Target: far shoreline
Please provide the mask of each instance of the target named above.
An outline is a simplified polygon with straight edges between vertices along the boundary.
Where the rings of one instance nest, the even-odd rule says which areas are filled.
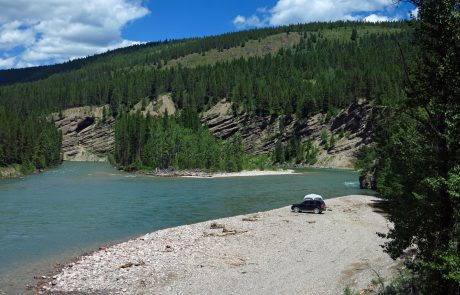
[[[207,175],[182,176],[182,177],[193,178],[217,178],[238,177],[243,177],[266,176],[273,176],[286,175],[290,175],[301,174],[292,169],[281,169],[279,170],[244,170],[237,172],[218,172]]]
[[[231,172],[217,171],[213,172],[200,169],[188,169],[178,170],[171,168],[172,169],[141,170],[131,170],[118,167],[109,161],[86,161],[64,160],[61,164],[54,166],[48,167],[42,170],[37,169],[31,173],[24,174],[12,166],[4,167],[0,167],[0,180],[7,180],[16,179],[33,175],[37,175],[52,168],[59,168],[63,162],[79,162],[96,163],[105,162],[110,164],[116,170],[130,174],[158,177],[173,177],[196,178],[204,179],[209,178],[240,177],[267,176],[293,175],[309,173],[304,171],[306,169],[317,169],[345,171],[357,171],[349,167],[341,167],[323,166],[311,165],[307,166],[301,165],[287,166],[279,165],[267,167],[267,169],[244,170],[237,172]]]
[[[347,171],[359,173],[351,167],[336,167],[328,166],[310,165],[306,166],[302,165],[287,166],[281,165],[270,166],[260,169],[246,169],[236,172],[214,171],[210,171],[198,168],[194,169],[179,169],[171,168],[161,169],[159,168],[148,170],[125,169],[114,164],[110,163],[112,167],[119,171],[124,172],[129,174],[140,175],[155,177],[176,177],[191,178],[206,179],[234,177],[274,176],[291,175],[314,173],[313,171],[308,171],[309,169],[314,170],[328,170]]]
[[[149,171],[137,170],[130,171],[125,169],[119,168],[113,165],[114,168],[122,172],[130,174],[141,175],[155,177],[177,177],[188,178],[211,179],[217,178],[240,177],[270,176],[290,175],[303,174],[292,169],[283,169],[251,170],[244,170],[236,172],[229,172],[217,171],[213,172],[199,169],[189,170],[163,169],[158,169]]]

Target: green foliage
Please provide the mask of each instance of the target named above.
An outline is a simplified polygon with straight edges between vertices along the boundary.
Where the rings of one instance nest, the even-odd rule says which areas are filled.
[[[375,148],[367,146],[363,146],[358,152],[357,159],[354,163],[354,169],[358,171],[363,175],[370,171],[372,171],[376,163],[377,157],[377,152]]]
[[[293,136],[287,143],[284,147],[281,141],[282,140],[278,140],[275,146],[272,158],[274,163],[284,163],[307,164],[311,165],[315,164],[317,160],[317,156],[319,153],[319,149],[314,145],[313,140],[310,139],[305,142],[307,143],[301,143],[300,138]]]
[[[275,146],[273,154],[273,162],[276,163],[284,163],[285,161],[285,155],[283,146],[281,140],[278,140],[275,145]]]
[[[330,149],[330,137],[329,132],[325,129],[324,128],[321,132],[320,139],[321,137],[321,143],[326,151]]]
[[[377,276],[371,280],[372,289],[374,289],[371,293],[367,292],[361,292],[355,291],[349,287],[346,287],[343,294],[353,295],[364,294],[392,295],[400,295],[419,294],[420,279],[417,274],[412,271],[408,269],[400,270],[400,273],[390,281],[388,282],[376,272]]]
[[[8,114],[26,114],[35,117],[46,116],[52,112],[75,106],[108,104],[110,108],[104,108],[103,120],[111,115],[133,130],[120,133],[118,141],[122,140],[115,161],[134,168],[176,166],[192,167],[196,164],[173,149],[183,145],[170,142],[175,135],[184,145],[188,144],[194,153],[201,143],[190,144],[200,137],[218,150],[226,148],[232,153],[231,148],[221,144],[216,145],[203,133],[198,114],[214,105],[223,98],[233,102],[233,112],[262,115],[279,115],[287,117],[295,114],[300,118],[306,118],[318,112],[328,113],[331,118],[338,110],[363,97],[375,99],[379,102],[401,100],[404,73],[394,39],[398,40],[402,49],[411,54],[410,47],[411,31],[405,22],[374,24],[355,22],[337,22],[333,23],[316,23],[238,32],[219,36],[144,44],[117,50],[103,54],[58,65],[5,71],[0,71],[0,106]],[[146,107],[149,99],[166,92],[170,93],[182,116],[172,119],[167,116],[163,123],[129,122],[134,119],[120,118],[121,114],[128,112],[143,97],[142,110]],[[314,163],[318,152],[312,147],[308,148],[295,139],[284,143],[277,143],[274,162]],[[38,147],[39,152],[29,156],[30,151],[9,148],[0,151],[0,164],[7,165],[10,157],[20,162],[23,153],[37,167],[47,166],[50,161],[45,149]],[[219,161],[211,159],[207,166],[230,170],[241,169],[241,165],[237,164],[222,156]],[[360,29],[359,42],[350,42],[351,28]],[[325,143],[327,150],[334,144],[335,138],[331,137]],[[157,148],[165,152],[162,156],[144,147]],[[39,145],[52,146],[44,139],[53,137],[48,133]],[[161,130],[158,134],[152,134],[152,127]],[[160,144],[159,140],[172,136]],[[256,54],[251,54],[253,48],[257,48]],[[270,43],[269,51],[263,48]],[[284,38],[288,39],[287,45],[283,43]],[[207,162],[200,157],[199,163]]]
[[[308,139],[310,140],[307,140],[305,148],[305,163],[311,165],[312,165],[316,164],[317,160],[317,157],[319,153],[319,151],[318,147],[315,146],[312,139]]]
[[[358,35],[358,33],[356,29],[354,27],[352,31],[351,37],[350,37],[352,41],[357,41]]]
[[[300,141],[300,138],[296,137],[297,136],[292,136],[288,142],[284,149],[284,153],[285,155],[284,157],[286,162],[290,162],[301,163],[304,161],[304,147]]]
[[[399,275],[394,278],[381,289],[377,294],[382,295],[397,295],[414,294],[418,294],[419,291],[420,279],[415,273],[410,270],[406,269],[401,271]]]
[[[22,167],[20,169],[24,174],[32,172],[36,169],[43,169],[49,166],[56,165],[61,162],[61,135],[56,128],[53,123],[33,115],[8,113],[0,107],[0,166],[9,166],[14,164],[18,164]]]
[[[345,137],[345,130],[344,129],[340,129],[337,135],[339,139],[343,139],[341,138]]]
[[[455,166],[449,173],[447,181],[447,185],[448,191],[452,198],[456,201],[460,201],[460,166]]]
[[[180,124],[186,128],[197,130],[201,129],[201,124],[198,113],[193,109],[188,107],[188,108],[183,109],[181,114],[179,118]]]
[[[29,160],[26,160],[21,164],[19,172],[20,171],[23,175],[29,174],[35,171],[36,168],[33,163]]]
[[[343,295],[358,295],[361,293],[352,290],[350,287],[346,287],[343,292]]]
[[[9,75],[0,72],[10,83],[33,79],[25,74],[35,71],[42,80],[0,87],[0,102],[11,111],[33,110],[44,114],[74,106],[110,104],[111,113],[115,118],[123,109],[127,109],[144,97],[152,97],[165,92],[172,92],[176,105],[181,109],[188,107],[197,113],[205,110],[225,97],[235,103],[235,109],[261,115],[275,114],[279,115],[295,113],[304,118],[316,113],[336,110],[348,105],[360,97],[383,99],[390,97],[398,99],[404,75],[401,65],[399,54],[393,39],[398,39],[404,50],[409,51],[410,32],[405,23],[369,24],[338,22],[334,23],[319,23],[241,32],[213,37],[135,46],[67,64],[66,71],[57,71],[61,66],[20,70],[8,71]],[[180,65],[167,67],[158,65],[177,58],[216,49],[226,49],[240,45],[249,40],[255,40],[288,31],[296,32],[296,36],[301,36],[299,46],[283,50],[278,54],[231,59],[213,64],[203,64],[188,68]],[[350,27],[375,28],[375,32],[361,37],[359,44],[342,40],[340,35],[349,33]],[[321,29],[322,38],[318,38],[311,49],[307,43]],[[336,37],[335,28],[340,32]],[[48,77],[49,72],[55,73]]]
[[[271,157],[267,154],[260,154],[262,155],[247,156],[245,159],[243,166],[244,170],[265,170],[271,167],[272,161]]]
[[[149,99],[147,98],[143,98],[141,101],[141,110],[144,111],[145,111],[146,108],[149,102]]]
[[[329,140],[328,149],[329,150],[330,150],[334,148],[337,141],[337,139],[335,135],[333,134],[332,133]]]
[[[221,157],[223,156],[223,166],[217,166],[214,168],[221,168],[218,170],[224,170],[228,172],[235,172],[243,170],[243,145],[240,136],[236,136],[231,138],[224,143],[223,154]],[[216,156],[216,161],[218,164],[218,159]],[[219,151],[216,152],[219,153]]]
[[[107,158],[108,162],[112,165],[115,166],[116,164],[115,158],[113,154],[109,154]]]
[[[109,114],[109,112],[106,106],[104,106],[102,112],[102,122],[105,122],[106,121]]]
[[[175,59],[171,60],[166,63],[166,67],[175,67],[179,64],[185,67],[195,67],[205,65],[212,65],[221,62],[227,62],[241,57],[250,58],[248,57],[263,56],[269,54],[276,54],[281,49],[291,48],[299,42],[300,35],[296,33],[289,35],[285,33],[280,33],[268,36],[267,36],[259,41],[255,40],[250,40],[243,46],[232,47],[224,50],[211,49],[204,54],[191,54]]]
[[[339,110],[337,108],[333,107],[329,107],[326,114],[325,120],[326,122],[338,115]]]
[[[117,120],[115,127],[115,149],[113,161],[119,166],[129,170],[153,169],[158,168],[194,169],[198,168],[213,171],[240,171],[243,166],[243,146],[240,138],[236,136],[225,142],[217,139],[211,135],[207,129],[200,127],[194,129],[187,125],[191,115],[184,112],[182,117],[177,118],[166,115],[162,118],[143,117],[140,113],[132,115],[124,114]]]
[[[454,40],[460,40],[460,26],[459,1],[452,0],[434,1],[411,1],[418,6],[420,20],[414,24],[416,28],[415,40],[420,52],[416,59],[412,60],[409,74],[407,98],[381,109],[378,119],[379,125],[376,138],[379,142],[377,152],[379,156],[376,168],[378,189],[382,197],[389,202],[390,220],[395,224],[387,236],[390,240],[385,245],[385,250],[394,258],[399,257],[404,250],[415,245],[416,259],[407,265],[417,273],[422,294],[460,294],[460,288],[460,229],[459,175],[460,155],[460,96],[460,76],[458,72],[460,65],[460,43]]]

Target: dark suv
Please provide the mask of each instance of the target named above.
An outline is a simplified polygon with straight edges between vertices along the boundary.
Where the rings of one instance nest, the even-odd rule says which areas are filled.
[[[314,212],[315,214],[319,214],[323,212],[326,208],[325,204],[323,200],[318,200],[308,199],[301,202],[303,203],[298,204],[294,204],[291,206],[291,210],[296,213],[301,212]]]

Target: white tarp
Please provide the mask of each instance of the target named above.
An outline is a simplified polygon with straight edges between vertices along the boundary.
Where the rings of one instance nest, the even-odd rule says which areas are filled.
[[[317,194],[308,194],[304,196],[304,200],[311,199],[315,200],[316,199],[322,200],[323,199],[322,196],[321,196]]]

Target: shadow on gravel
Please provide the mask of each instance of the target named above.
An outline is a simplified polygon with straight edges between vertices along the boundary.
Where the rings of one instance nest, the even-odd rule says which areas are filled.
[[[296,214],[306,214],[317,215],[321,215],[325,214],[325,211],[317,214],[313,212],[301,211],[303,212],[297,212],[291,211],[291,213]]]
[[[373,200],[371,201],[373,202],[368,205],[373,209],[373,213],[374,212],[387,216],[389,211],[388,210],[389,202],[385,200],[381,199],[377,200]]]

